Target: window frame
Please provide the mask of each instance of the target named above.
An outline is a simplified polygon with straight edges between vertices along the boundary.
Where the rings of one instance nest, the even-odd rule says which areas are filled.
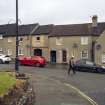
[[[82,51],[81,52],[81,59],[88,59],[88,50],[84,50]],[[83,54],[86,54],[86,56],[83,56]],[[82,52],[87,51],[84,53]]]
[[[0,39],[2,40],[3,39],[3,35],[1,33],[0,35]]]
[[[56,45],[63,45],[63,38],[59,37],[57,37],[56,40]]]
[[[81,45],[88,45],[89,41],[89,37],[85,36],[82,36],[81,39]]]
[[[38,35],[36,38],[37,41],[40,41],[40,37]]]
[[[0,48],[0,54],[4,53],[3,52],[3,48]]]
[[[8,49],[7,51],[8,55],[12,55],[12,49]]]
[[[105,52],[103,52],[102,55],[102,61],[101,59],[102,63],[105,63]]]
[[[19,48],[18,51],[18,55],[24,55],[24,51],[23,48]],[[20,54],[20,52],[21,52],[21,53]]]
[[[12,40],[9,36],[8,38],[8,41],[9,43],[13,41]]]
[[[23,42],[23,41],[24,38],[20,36],[18,38],[19,42]],[[22,40],[20,40],[21,38]]]

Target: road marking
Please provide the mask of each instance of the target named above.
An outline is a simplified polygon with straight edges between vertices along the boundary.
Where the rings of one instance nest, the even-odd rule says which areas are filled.
[[[98,105],[95,101],[88,96],[77,88],[70,84],[66,83],[64,83],[64,85],[75,90],[77,92],[87,100],[93,105]]]
[[[96,102],[91,98],[84,93],[74,86],[70,84],[66,83],[63,83],[64,85],[68,87],[73,89],[83,97],[93,105],[98,105],[98,103]],[[48,78],[50,77],[41,76],[45,79],[50,79]],[[54,80],[57,82],[57,83],[61,83],[59,80]],[[52,80],[53,80],[55,79],[50,78]]]

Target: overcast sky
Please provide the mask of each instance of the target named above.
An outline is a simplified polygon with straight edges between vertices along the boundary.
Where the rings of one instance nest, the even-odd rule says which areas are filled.
[[[104,21],[105,23],[105,0],[18,0],[19,2],[19,19],[21,20],[21,24],[39,23],[42,24],[69,24],[84,23],[91,22],[91,18],[93,15],[97,15],[98,17],[98,21],[102,22]],[[0,24],[4,24],[13,23],[15,22],[15,1],[17,0],[0,0]]]

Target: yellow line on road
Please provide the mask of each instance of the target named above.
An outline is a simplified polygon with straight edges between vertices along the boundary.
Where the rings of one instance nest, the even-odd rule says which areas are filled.
[[[70,84],[66,83],[63,83],[64,85],[68,87],[73,89],[83,97],[93,105],[98,105],[98,103],[96,102],[91,98],[84,93],[74,86]],[[40,77],[43,77],[45,79],[49,79],[48,77],[42,76]],[[57,82],[57,83],[61,83],[59,80],[54,80]],[[52,80],[53,80],[55,79],[50,78]]]
[[[77,92],[83,97],[87,100],[93,105],[98,105],[95,101],[88,96],[77,88],[71,85],[72,84],[64,83],[64,85],[75,90]]]

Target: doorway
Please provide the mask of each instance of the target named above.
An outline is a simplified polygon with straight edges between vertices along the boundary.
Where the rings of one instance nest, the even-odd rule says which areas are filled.
[[[67,62],[67,51],[66,50],[62,50],[62,59],[63,63]]]
[[[53,49],[50,53],[50,59],[51,63],[56,63],[56,51],[54,50]]]
[[[34,49],[34,55],[38,56],[42,56],[42,49]]]

